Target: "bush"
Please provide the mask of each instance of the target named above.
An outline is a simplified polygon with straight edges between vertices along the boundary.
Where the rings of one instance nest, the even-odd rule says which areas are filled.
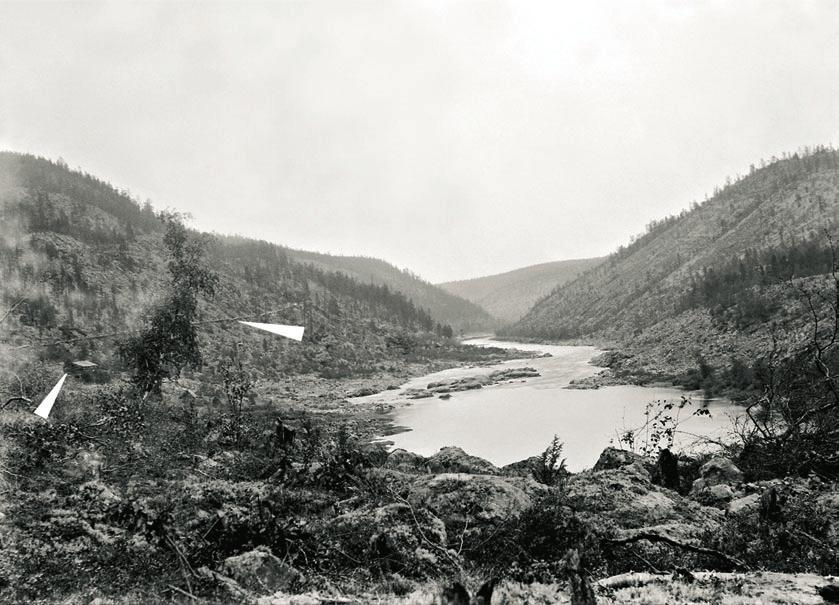
[[[839,547],[836,537],[830,538],[831,516],[836,513],[818,502],[809,491],[796,493],[792,488],[780,489],[780,497],[783,502],[783,519],[778,522],[770,522],[761,518],[757,512],[727,517],[721,528],[705,539],[713,547],[746,561],[753,567],[772,571],[793,573],[808,572],[823,575],[839,575],[839,559],[836,554]]]
[[[596,528],[576,514],[559,488],[554,488],[536,501],[516,519],[502,528],[498,533],[478,547],[465,553],[472,560],[478,562],[491,561],[499,572],[505,571],[511,579],[526,582],[541,582],[550,583],[565,579],[567,571],[565,557],[569,550],[576,549],[580,555],[580,568],[591,575],[604,570],[607,562],[601,545],[606,529]]]
[[[563,444],[555,434],[551,443],[542,453],[539,457],[538,462],[532,467],[531,471],[534,479],[540,483],[547,485],[557,485],[566,479],[569,473],[567,470],[565,459],[561,457],[563,448]]]

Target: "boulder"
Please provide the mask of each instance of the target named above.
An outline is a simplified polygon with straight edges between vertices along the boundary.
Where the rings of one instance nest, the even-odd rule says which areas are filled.
[[[408,500],[415,507],[426,507],[443,520],[447,527],[465,524],[468,516],[470,526],[492,524],[498,524],[521,513],[532,503],[535,496],[547,490],[545,486],[539,484],[532,479],[458,473],[445,473],[443,474],[420,477],[410,488]]]
[[[303,581],[303,575],[293,567],[284,563],[278,558],[266,547],[260,546],[255,549],[245,553],[225,559],[222,565],[222,573],[236,581],[240,585],[248,589],[264,593],[290,590]]]
[[[499,469],[489,462],[481,458],[467,454],[461,448],[455,447],[444,447],[427,460],[427,467],[429,472],[434,473],[456,473],[489,474],[493,475],[501,473]]]
[[[586,471],[569,477],[566,484],[566,493],[574,509],[580,511],[581,515],[599,523],[611,520],[618,528],[637,529],[664,526],[678,529],[678,535],[698,535],[710,529],[716,529],[722,520],[722,513],[714,508],[706,507],[681,496],[675,492],[652,483],[650,473],[639,461],[619,468],[596,471]]]
[[[699,478],[693,482],[690,492],[690,496],[699,502],[720,508],[726,508],[727,504],[734,498],[734,487],[739,486],[743,481],[743,473],[729,459],[721,457],[715,457],[701,466],[699,470]]]
[[[705,487],[692,493],[692,497],[697,501],[705,505],[714,507],[720,509],[727,509],[728,505],[735,497],[735,492],[731,486],[723,484],[718,484]]]
[[[420,455],[400,448],[396,449],[389,453],[384,465],[385,469],[386,468],[403,472],[414,473],[419,472],[424,473],[428,472],[428,462],[426,458]]]
[[[754,514],[758,512],[760,508],[761,495],[757,493],[739,497],[734,499],[729,502],[726,508],[726,514],[730,516],[746,516]]]
[[[105,457],[101,452],[94,450],[83,450],[68,461],[68,472],[71,476],[83,479],[99,479],[100,472],[105,463]]]
[[[600,455],[592,470],[597,471],[616,469],[635,463],[639,463],[646,468],[652,467],[652,463],[648,459],[641,455],[630,451],[612,447],[607,447]]]
[[[704,481],[704,486],[710,486],[723,484],[734,485],[742,483],[744,478],[742,471],[729,459],[721,457],[715,457],[701,466],[699,471],[701,480]]]
[[[506,476],[529,477],[533,477],[533,469],[538,467],[542,462],[540,456],[534,456],[520,461],[514,462],[504,466],[500,469],[501,473]]]
[[[407,573],[417,576],[432,575],[437,573],[448,564],[446,528],[442,521],[425,509],[400,503],[376,507],[366,507],[343,514],[329,521],[325,528],[324,541],[334,541],[339,549],[361,559],[367,559],[387,572],[396,573]]]

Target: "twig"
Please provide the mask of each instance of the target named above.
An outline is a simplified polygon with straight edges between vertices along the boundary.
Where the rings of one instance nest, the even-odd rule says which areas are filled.
[[[13,476],[24,479],[28,479],[28,477],[21,475],[18,474],[11,471],[6,467],[2,465],[0,465],[0,470],[1,470]]]
[[[172,590],[181,594],[191,599],[196,600],[198,600],[196,596],[170,584],[167,584],[167,587]]]

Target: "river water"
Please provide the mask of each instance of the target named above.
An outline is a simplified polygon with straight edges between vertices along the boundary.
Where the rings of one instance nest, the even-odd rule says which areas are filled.
[[[679,415],[675,446],[678,450],[699,447],[697,436],[724,439],[730,434],[733,420],[743,409],[725,400],[703,400],[701,393],[688,393],[680,389],[664,387],[612,386],[592,390],[566,389],[572,380],[592,376],[601,370],[588,362],[602,351],[590,346],[563,346],[509,342],[479,338],[464,341],[472,346],[491,346],[549,353],[549,357],[504,362],[487,367],[460,368],[434,373],[411,380],[398,391],[389,391],[369,397],[384,402],[395,403],[394,422],[411,430],[387,437],[397,447],[428,456],[445,446],[453,445],[500,466],[538,454],[546,448],[555,433],[565,445],[563,453],[570,471],[578,471],[592,466],[604,448],[618,441],[619,435],[630,429],[639,429],[645,422],[645,414],[655,402],[680,402],[685,395],[691,403],[672,415]],[[447,400],[432,398],[412,400],[404,398],[404,389],[421,388],[433,381],[488,373],[497,369],[526,366],[536,368],[542,376],[455,393]],[[697,409],[706,405],[711,416],[691,414]],[[645,431],[640,431],[635,443],[645,440]]]

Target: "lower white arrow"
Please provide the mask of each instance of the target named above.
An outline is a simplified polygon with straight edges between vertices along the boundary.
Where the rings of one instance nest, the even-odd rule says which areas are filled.
[[[304,330],[304,326],[297,326],[276,324],[259,323],[255,322],[239,321],[239,323],[286,337],[298,341],[302,341]]]
[[[68,374],[64,374],[58,382],[33,412],[35,414],[45,419],[47,419]]]

